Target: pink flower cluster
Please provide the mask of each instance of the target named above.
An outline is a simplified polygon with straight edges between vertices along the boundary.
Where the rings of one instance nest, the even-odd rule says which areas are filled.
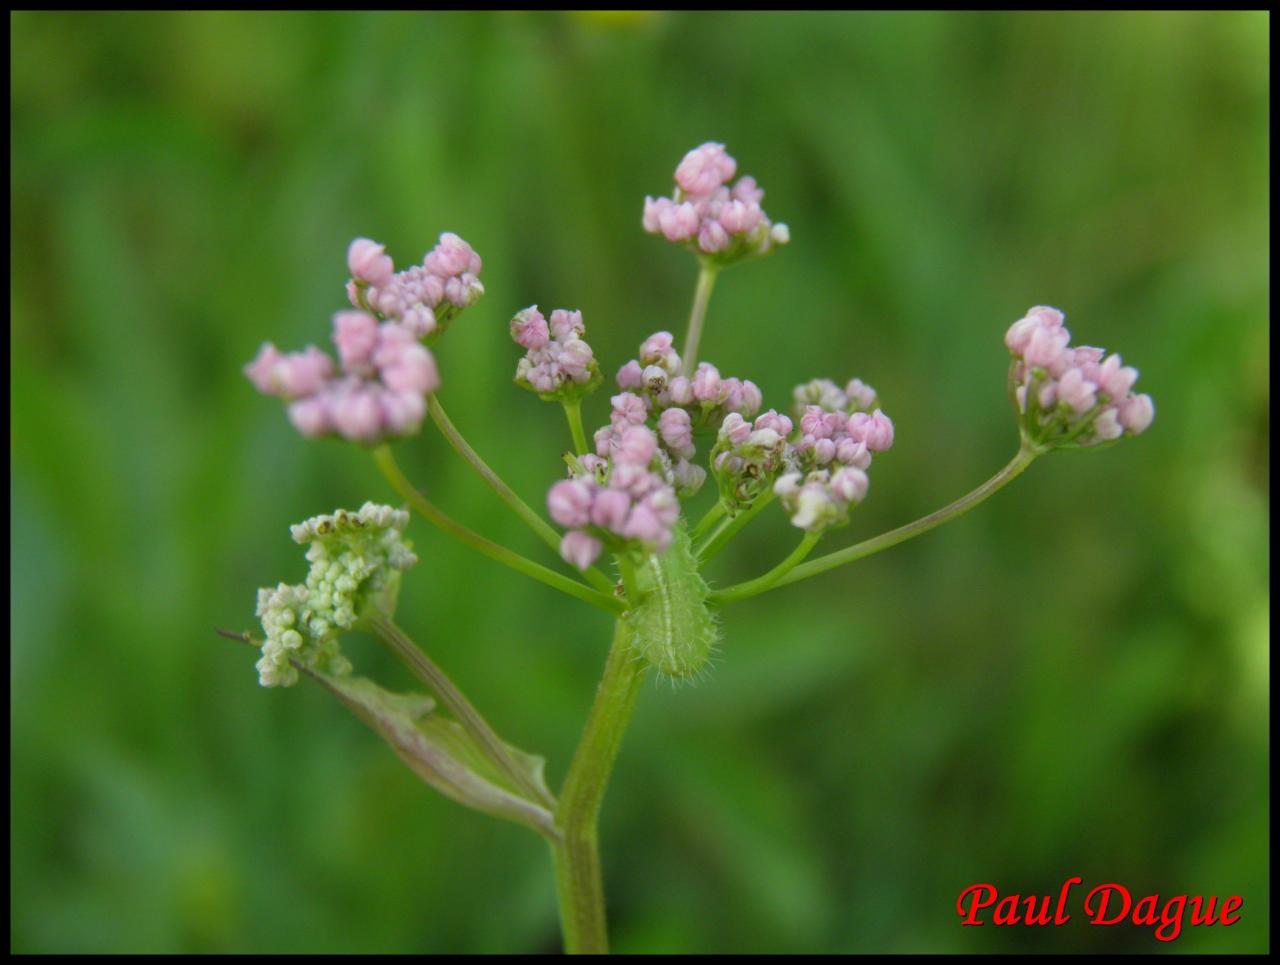
[[[869,483],[866,472],[858,467],[840,465],[833,469],[814,469],[807,473],[790,472],[779,477],[774,486],[775,493],[794,526],[812,533],[820,533],[831,527],[847,522],[849,508],[865,498]]]
[[[457,311],[474,303],[485,291],[478,277],[482,264],[480,257],[465,240],[452,233],[443,233],[437,245],[424,258],[423,264],[396,273],[391,257],[386,255],[384,246],[366,238],[353,240],[348,252],[348,265],[353,278],[347,285],[348,297],[354,307],[375,313],[379,318],[400,320],[418,339],[436,335]]]
[[[784,466],[788,450],[788,439],[793,429],[793,420],[771,409],[761,415],[752,423],[737,413],[731,413],[724,419],[711,455],[713,471],[718,481],[721,499],[732,512],[750,505],[772,485],[774,479]]]
[[[662,331],[650,336],[641,344],[638,358],[628,361],[617,373],[617,382],[620,388],[640,395],[650,411],[662,412],[675,407],[685,409],[690,417],[690,424],[694,429],[720,423],[729,412],[736,412],[747,418],[754,416],[762,404],[762,392],[752,381],[722,376],[716,366],[706,362],[700,363],[692,378],[681,374],[681,358],[674,348],[672,333]]]
[[[793,446],[797,459],[806,465],[821,467],[833,462],[865,469],[870,462],[870,453],[884,451],[893,446],[894,428],[891,420],[878,408],[871,413],[856,411],[851,414],[828,411],[817,405],[809,405],[799,420],[800,437]]]
[[[1021,418],[1023,434],[1034,444],[1049,447],[1088,446],[1143,432],[1154,419],[1154,407],[1150,396],[1131,392],[1138,375],[1137,369],[1123,365],[1119,355],[1105,356],[1104,349],[1087,346],[1072,347],[1062,311],[1038,305],[1010,327],[1004,339],[1013,356],[1010,374],[1011,395]]]
[[[581,312],[558,309],[552,311],[549,322],[534,305],[521,311],[511,321],[510,330],[513,340],[528,351],[518,364],[515,381],[520,385],[545,397],[566,398],[578,397],[594,389],[599,383],[599,368],[591,348],[581,337],[586,333]]]
[[[271,342],[264,343],[255,359],[243,370],[259,391],[288,400],[288,416],[296,428],[306,436],[317,437],[334,433],[355,441],[373,443],[385,437],[410,434],[420,427],[425,411],[424,395],[438,389],[439,379],[434,357],[404,324],[379,321],[363,311],[343,311],[333,317],[333,337],[343,369],[339,375],[330,356],[311,345],[301,352],[280,353]]]
[[[858,406],[875,404],[875,393],[856,378],[841,393],[833,384],[820,380],[797,389],[796,398],[805,397],[817,385],[825,402],[835,404],[837,394],[844,399],[844,405],[835,410],[825,409],[822,402],[807,404],[799,420],[798,436],[787,453],[788,471],[777,479],[773,489],[794,525],[814,534],[847,522],[849,508],[864,499],[870,482],[867,473],[873,453],[887,451],[894,442],[894,428],[891,420],[878,407],[871,412],[862,411]]]
[[[642,222],[645,232],[663,235],[668,241],[686,244],[694,251],[726,263],[748,255],[761,255],[790,240],[786,224],[772,224],[760,206],[764,193],[751,176],[742,177],[730,186],[738,165],[721,144],[709,142],[688,152],[675,170],[676,189],[672,197],[646,197]]]
[[[871,411],[876,404],[877,396],[875,390],[860,379],[854,378],[842,389],[829,379],[816,379],[795,388],[793,394],[796,404],[798,415],[803,413],[807,406],[817,405],[828,411],[836,412]]]
[[[672,408],[661,412],[657,419],[657,438],[661,444],[658,459],[664,478],[683,498],[697,493],[705,480],[706,471],[691,461],[695,454],[692,423],[687,410]],[[616,451],[629,430],[635,427],[646,427],[650,413],[650,400],[630,392],[623,392],[611,398],[610,424],[597,431],[593,437],[598,457],[607,458]]]
[[[584,571],[597,559],[607,544],[618,549],[635,548],[647,553],[662,553],[670,546],[680,510],[678,497],[661,472],[657,436],[644,425],[632,425],[623,430],[611,444],[608,458],[587,455],[579,460],[584,472],[553,484],[548,494],[548,509],[555,522],[569,530],[560,542],[563,559]]]

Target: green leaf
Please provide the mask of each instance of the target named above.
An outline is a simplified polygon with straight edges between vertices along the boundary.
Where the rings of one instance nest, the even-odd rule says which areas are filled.
[[[434,789],[465,806],[525,825],[551,838],[558,834],[551,811],[524,796],[490,762],[482,750],[458,723],[434,712],[435,702],[427,695],[391,693],[366,678],[330,676],[298,665],[298,669],[317,680],[390,744],[401,760]],[[546,789],[543,773],[544,759],[508,746],[511,757],[523,767],[536,786]]]

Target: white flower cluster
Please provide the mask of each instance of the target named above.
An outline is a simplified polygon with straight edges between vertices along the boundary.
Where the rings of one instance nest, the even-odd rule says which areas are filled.
[[[338,648],[337,634],[352,628],[370,604],[389,610],[399,585],[399,574],[417,561],[402,533],[408,522],[408,512],[368,502],[355,513],[339,509],[332,515],[316,516],[291,528],[292,537],[298,544],[310,544],[306,555],[311,567],[304,585],[280,585],[259,590],[257,611],[266,637],[256,666],[262,686],[292,686],[299,676],[291,660],[333,676],[348,674],[352,667]]]

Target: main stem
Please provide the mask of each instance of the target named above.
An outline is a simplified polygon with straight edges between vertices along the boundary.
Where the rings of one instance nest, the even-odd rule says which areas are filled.
[[[569,953],[608,953],[604,894],[599,860],[597,820],[608,779],[635,706],[646,665],[631,648],[631,630],[624,618],[618,620],[606,665],[586,726],[562,790],[555,820],[562,835],[552,846],[565,949]]]
[[[906,525],[800,565],[768,587],[758,591],[784,586],[889,548],[928,531],[970,510],[1020,475],[1042,451],[1024,446],[1005,467],[979,487],[945,507]]]
[[[691,378],[696,366],[698,349],[708,305],[719,269],[706,262],[702,262],[700,269],[683,352],[681,373]]]

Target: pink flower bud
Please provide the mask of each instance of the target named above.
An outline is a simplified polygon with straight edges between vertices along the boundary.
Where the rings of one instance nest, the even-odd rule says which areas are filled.
[[[1051,380],[1042,385],[1037,394],[1039,405],[1042,410],[1047,411],[1051,409],[1055,406],[1058,399],[1058,384]]]
[[[640,498],[647,494],[655,486],[655,478],[648,468],[647,464],[641,465],[625,462],[615,461],[607,483],[611,490],[627,492],[631,497]]]
[[[613,427],[607,426],[596,431],[593,435],[593,439],[596,449],[597,456],[601,458],[608,458],[611,452],[614,435]]]
[[[675,353],[674,346],[674,337],[671,332],[659,331],[646,338],[639,348],[639,362],[643,365],[660,364],[666,367]]]
[[[662,538],[666,529],[652,509],[643,502],[632,508],[621,534],[628,539],[634,539],[653,544],[658,543]]]
[[[754,416],[759,410],[763,402],[762,392],[751,380],[742,380],[739,400],[735,408],[745,416]]]
[[[547,500],[548,510],[553,520],[563,527],[570,528],[582,527],[588,524],[593,502],[593,488],[587,481],[576,479],[558,481],[549,490]]]
[[[1116,408],[1110,407],[1101,412],[1093,424],[1093,434],[1100,441],[1108,441],[1119,438],[1124,432],[1124,428],[1119,421]]]
[[[351,371],[366,370],[372,363],[372,356],[378,341],[378,323],[375,317],[363,311],[342,311],[333,316],[333,341],[338,350],[340,360],[344,368]]]
[[[894,439],[894,428],[891,420],[881,410],[876,409],[871,416],[864,435],[863,441],[872,452],[886,451],[892,446]]]
[[[663,211],[674,204],[672,200],[664,197],[656,199],[646,196],[644,206],[642,221],[643,229],[649,233],[657,233],[660,229],[660,219]]]
[[[795,510],[790,520],[794,526],[810,531],[820,531],[828,525],[836,514],[836,509],[833,496],[821,482],[810,482],[801,486],[794,496]]]
[[[1063,325],[1065,318],[1064,314],[1058,309],[1046,306],[1036,306],[1027,311],[1027,317],[1036,319],[1043,326],[1049,328],[1059,328]]]
[[[642,385],[648,390],[655,393],[662,393],[667,388],[668,375],[667,371],[659,365],[649,365],[642,372]]]
[[[836,460],[845,465],[855,467],[863,470],[867,469],[871,461],[870,452],[865,442],[856,442],[851,438],[847,436],[837,444],[836,455]]]
[[[311,396],[290,403],[287,409],[288,417],[297,430],[303,435],[312,438],[318,437],[332,431],[333,427],[329,417],[327,404],[323,396]]]
[[[832,476],[829,484],[832,494],[845,503],[855,503],[860,502],[865,498],[869,485],[869,479],[865,472],[860,469],[846,466],[837,470]]]
[[[1014,353],[1020,356],[1025,354],[1027,348],[1034,334],[1044,326],[1038,317],[1028,315],[1017,321],[1012,325],[1006,334],[1005,341],[1008,348]]]
[[[350,440],[370,441],[378,437],[382,428],[382,412],[378,391],[368,388],[343,389],[331,399],[329,413],[333,423],[341,435]]]
[[[664,529],[669,530],[674,527],[679,518],[680,512],[679,500],[669,487],[663,486],[656,489],[645,498],[644,505],[652,512],[659,523]]]
[[[548,323],[535,305],[522,310],[513,317],[510,323],[510,333],[513,340],[526,349],[533,350],[544,348],[550,340],[550,333]]]
[[[1030,365],[1048,369],[1056,366],[1064,357],[1070,337],[1066,329],[1041,326],[1036,328],[1027,344],[1023,357]]]
[[[1093,407],[1096,403],[1096,386],[1092,383],[1085,380],[1080,369],[1072,368],[1065,372],[1058,382],[1057,392],[1059,400],[1067,404],[1077,413],[1084,413]]]
[[[565,534],[561,542],[560,551],[563,559],[580,570],[585,571],[594,563],[603,550],[603,544],[598,540],[581,531],[574,530]]]
[[[708,142],[688,152],[676,168],[675,179],[680,188],[687,194],[694,197],[706,197],[714,193],[722,184],[731,179],[736,171],[736,161],[726,153],[723,144]]]
[[[855,409],[869,410],[876,404],[876,391],[860,379],[854,378],[846,386],[844,392],[849,402]]]
[[[742,202],[759,205],[764,197],[764,191],[758,187],[754,178],[750,176],[743,176],[733,186],[731,193],[733,199]]]
[[[668,241],[677,242],[686,241],[693,237],[698,231],[698,216],[696,208],[690,203],[686,202],[679,204],[674,204],[664,209],[659,215],[659,225],[663,234]]]
[[[678,494],[682,497],[688,497],[700,490],[705,481],[706,471],[703,467],[686,460],[680,460],[672,467],[672,474],[673,482]]]
[[[572,338],[563,344],[558,358],[558,363],[563,373],[580,385],[590,377],[590,365],[593,360],[593,353],[591,348],[584,340]]]
[[[385,254],[385,247],[367,238],[357,238],[350,244],[348,252],[348,266],[353,279],[376,287],[386,286],[390,282],[394,273],[394,265],[392,259]]]
[[[755,429],[771,429],[783,437],[789,436],[793,429],[793,424],[791,419],[770,409],[755,420]]]
[[[814,444],[813,449],[815,462],[819,465],[824,465],[832,461],[836,453],[836,444],[829,438],[823,438],[817,440]]]
[[[738,200],[734,200],[723,206],[720,211],[718,221],[729,234],[745,234],[753,230],[759,223],[763,214],[758,204],[749,204]]]
[[[808,405],[805,409],[800,419],[800,430],[805,437],[822,438],[831,436],[833,432],[832,427],[825,417],[827,413],[818,405]],[[854,437],[861,441],[861,426],[865,424],[867,417],[863,414],[864,418],[856,423],[859,428],[855,430],[854,416],[849,420],[849,434],[860,433]]]
[[[1117,421],[1126,430],[1134,435],[1142,433],[1152,422],[1154,418],[1154,405],[1150,396],[1146,394],[1140,394],[1126,399],[1119,406],[1117,412]]]
[[[576,310],[572,311],[561,309],[557,309],[552,312],[549,320],[550,330],[555,339],[566,341],[583,336],[585,332],[585,328],[581,312]]]
[[[774,494],[781,499],[789,499],[798,493],[803,475],[797,472],[782,474],[774,483]]]
[[[730,237],[728,232],[720,222],[715,220],[705,220],[698,231],[698,246],[704,253],[717,253],[727,248],[730,242]]]
[[[268,395],[278,395],[280,390],[274,374],[277,365],[284,357],[271,342],[264,342],[261,346],[257,355],[252,361],[243,367],[243,371],[259,392]]]
[[[597,493],[591,507],[590,514],[591,523],[595,525],[622,535],[622,529],[631,507],[631,498],[626,492],[618,489],[606,489]]]
[[[333,362],[329,356],[314,346],[309,346],[302,352],[294,352],[284,355],[274,367],[274,375],[281,394],[287,397],[294,398],[315,394],[333,374]]]
[[[643,383],[642,369],[638,361],[632,359],[618,371],[616,380],[619,387],[625,389],[638,389],[642,387]]]
[[[415,391],[400,392],[389,391],[381,394],[380,400],[383,422],[388,432],[395,435],[407,435],[413,433],[420,427],[425,415],[425,402],[422,394]]]
[[[479,259],[468,243],[454,233],[444,233],[440,236],[439,243],[424,257],[424,265],[428,272],[442,278],[459,275],[468,271],[475,273],[479,271],[481,266]]]
[[[691,404],[694,400],[694,395],[692,383],[686,376],[677,376],[669,382],[668,393],[672,404],[682,406]]]
[[[746,442],[752,431],[752,426],[744,420],[740,413],[730,413],[723,421],[719,433],[723,437],[727,438],[733,445],[739,446]]]
[[[612,408],[611,421],[616,427],[623,428],[629,425],[643,425],[647,419],[648,413],[648,406],[643,398],[630,392],[625,392],[614,396],[610,399]]]
[[[669,408],[662,413],[658,421],[658,430],[666,447],[678,458],[689,459],[694,455],[694,449],[691,422],[688,412],[680,408]]]
[[[435,312],[430,305],[421,303],[412,306],[404,312],[401,318],[402,325],[416,338],[421,339],[433,334],[439,327]]]
[[[700,402],[718,402],[721,383],[719,371],[715,366],[708,363],[700,363],[692,381],[692,391],[694,399]]]
[[[392,362],[379,368],[383,383],[392,391],[398,393],[413,393],[420,396],[438,390],[440,382],[438,372],[434,358],[429,350],[415,342],[400,349]]]
[[[1131,367],[1122,366],[1120,355],[1113,354],[1102,363],[1099,369],[1098,388],[1105,392],[1111,400],[1118,401],[1126,397],[1129,393],[1138,376],[1137,370]]]
[[[616,463],[625,463],[647,467],[657,451],[657,439],[653,432],[644,426],[630,426],[622,432],[613,458]]]

